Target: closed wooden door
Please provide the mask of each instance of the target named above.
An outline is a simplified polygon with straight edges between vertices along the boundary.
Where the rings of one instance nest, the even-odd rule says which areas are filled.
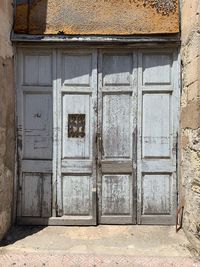
[[[137,112],[137,55],[131,51],[101,51],[99,58],[98,93],[98,182],[98,194],[99,222],[107,224],[131,224],[136,222],[136,136],[137,132],[136,128]]]
[[[57,116],[58,133],[58,141],[55,145],[58,150],[57,159],[57,216],[61,217],[65,224],[96,224],[96,143],[97,113],[97,54],[95,50],[79,50],[69,51],[61,50],[58,54],[57,64],[58,68],[57,73],[57,101],[55,104],[55,108]]]
[[[17,210],[18,224],[83,225],[110,224],[174,224],[177,204],[177,164],[179,101],[180,97],[179,86],[179,59],[176,49],[83,49],[58,49],[45,47],[38,49],[18,49],[18,84],[17,99],[18,121],[18,206]]]

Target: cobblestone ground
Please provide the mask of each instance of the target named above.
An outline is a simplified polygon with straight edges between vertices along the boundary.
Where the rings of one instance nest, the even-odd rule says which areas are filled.
[[[200,267],[200,263],[190,252],[190,246],[182,230],[176,235],[174,227],[138,226],[100,226],[96,227],[33,227],[29,228],[25,227],[16,227],[9,233],[4,241],[0,245],[0,267],[18,266],[37,267],[43,266],[48,267],[102,267],[107,266],[132,267]]]

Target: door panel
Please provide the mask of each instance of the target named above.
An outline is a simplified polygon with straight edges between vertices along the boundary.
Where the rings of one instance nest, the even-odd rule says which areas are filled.
[[[92,180],[91,176],[82,176],[78,175],[80,176],[63,176],[63,214],[66,215],[74,216],[78,215],[85,216],[92,216],[92,209],[91,205],[92,197]]]
[[[53,78],[52,69],[53,56],[51,51],[41,49],[35,50],[25,50],[19,49],[18,65],[18,77],[17,86],[18,84],[17,98],[18,130],[17,128],[18,142],[18,159],[19,163],[18,170],[19,175],[18,188],[18,196],[17,221],[22,224],[26,224],[29,218],[38,218],[40,220],[52,216],[52,150],[53,144],[52,140],[53,130],[53,119],[52,82]]]
[[[23,157],[27,159],[52,159],[52,98],[51,94],[45,94],[33,92],[24,92],[24,99],[23,97],[24,105],[24,138]]]
[[[124,215],[126,216],[131,214],[132,202],[132,196],[131,183],[132,177],[129,176],[131,175],[103,175],[102,180],[102,214],[103,216]]]
[[[85,224],[96,224],[96,137],[97,95],[97,55],[95,51],[80,51],[76,50],[70,51],[61,50],[58,55],[58,59],[57,63],[58,69],[58,78],[57,85],[58,87],[56,109],[58,113],[57,130],[58,128],[58,140],[57,144],[58,148],[57,191],[57,203],[58,207],[57,214],[67,224],[80,224],[84,220]]]
[[[171,138],[171,94],[167,93],[144,93],[143,96],[143,138],[142,136],[143,144],[143,158],[170,158]]]
[[[175,224],[176,200],[176,159],[178,119],[177,121],[179,102],[178,104],[179,93],[176,74],[178,73],[178,67],[176,59],[176,53],[170,50],[152,51],[144,51],[139,52],[139,73],[138,82],[139,88],[138,105],[139,109],[138,126],[138,170],[137,175],[138,193],[138,223],[147,224]]]
[[[134,215],[136,205],[133,202],[133,193],[135,189],[135,179],[133,163],[136,159],[133,155],[133,138],[133,133],[135,128],[136,116],[136,88],[135,83],[137,79],[135,69],[137,62],[135,54],[127,52],[108,52],[104,51],[100,54],[99,61],[99,70],[98,107],[99,141],[98,154],[99,164],[98,175],[99,217],[100,223],[110,224],[119,224],[134,223],[135,218]]]
[[[167,174],[145,174],[142,178],[143,197],[142,214],[145,215],[156,215],[154,214],[163,215],[170,215],[171,211],[171,179],[172,179],[171,175]]]
[[[130,109],[131,103],[131,94],[117,94],[113,93],[111,94],[103,94],[103,110],[102,125],[103,123],[102,130],[102,155],[103,159],[116,158],[130,158],[132,149],[131,144],[131,117]]]

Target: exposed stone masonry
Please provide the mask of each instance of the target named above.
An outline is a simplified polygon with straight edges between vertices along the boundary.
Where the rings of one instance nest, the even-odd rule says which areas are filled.
[[[10,40],[10,34],[12,26],[13,14],[13,10],[12,1],[8,0],[0,0],[0,23],[1,27],[0,32],[0,240],[7,231],[11,224],[12,205],[13,187],[14,165],[14,150],[15,146],[14,137],[14,112],[15,106],[14,97],[15,97],[13,77],[13,55],[12,46]]]
[[[186,234],[196,249],[200,251],[200,14],[200,1],[190,1],[186,0],[183,1],[182,24],[182,53],[183,75],[183,88],[181,106],[181,176],[182,187],[181,198],[185,207],[184,216],[184,229]]]

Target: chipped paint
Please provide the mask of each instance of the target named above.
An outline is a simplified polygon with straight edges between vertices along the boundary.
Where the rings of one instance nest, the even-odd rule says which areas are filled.
[[[179,33],[179,19],[178,0],[63,0],[59,1],[51,0],[17,0],[15,27],[15,33],[44,34],[94,35],[122,35],[145,34]]]

